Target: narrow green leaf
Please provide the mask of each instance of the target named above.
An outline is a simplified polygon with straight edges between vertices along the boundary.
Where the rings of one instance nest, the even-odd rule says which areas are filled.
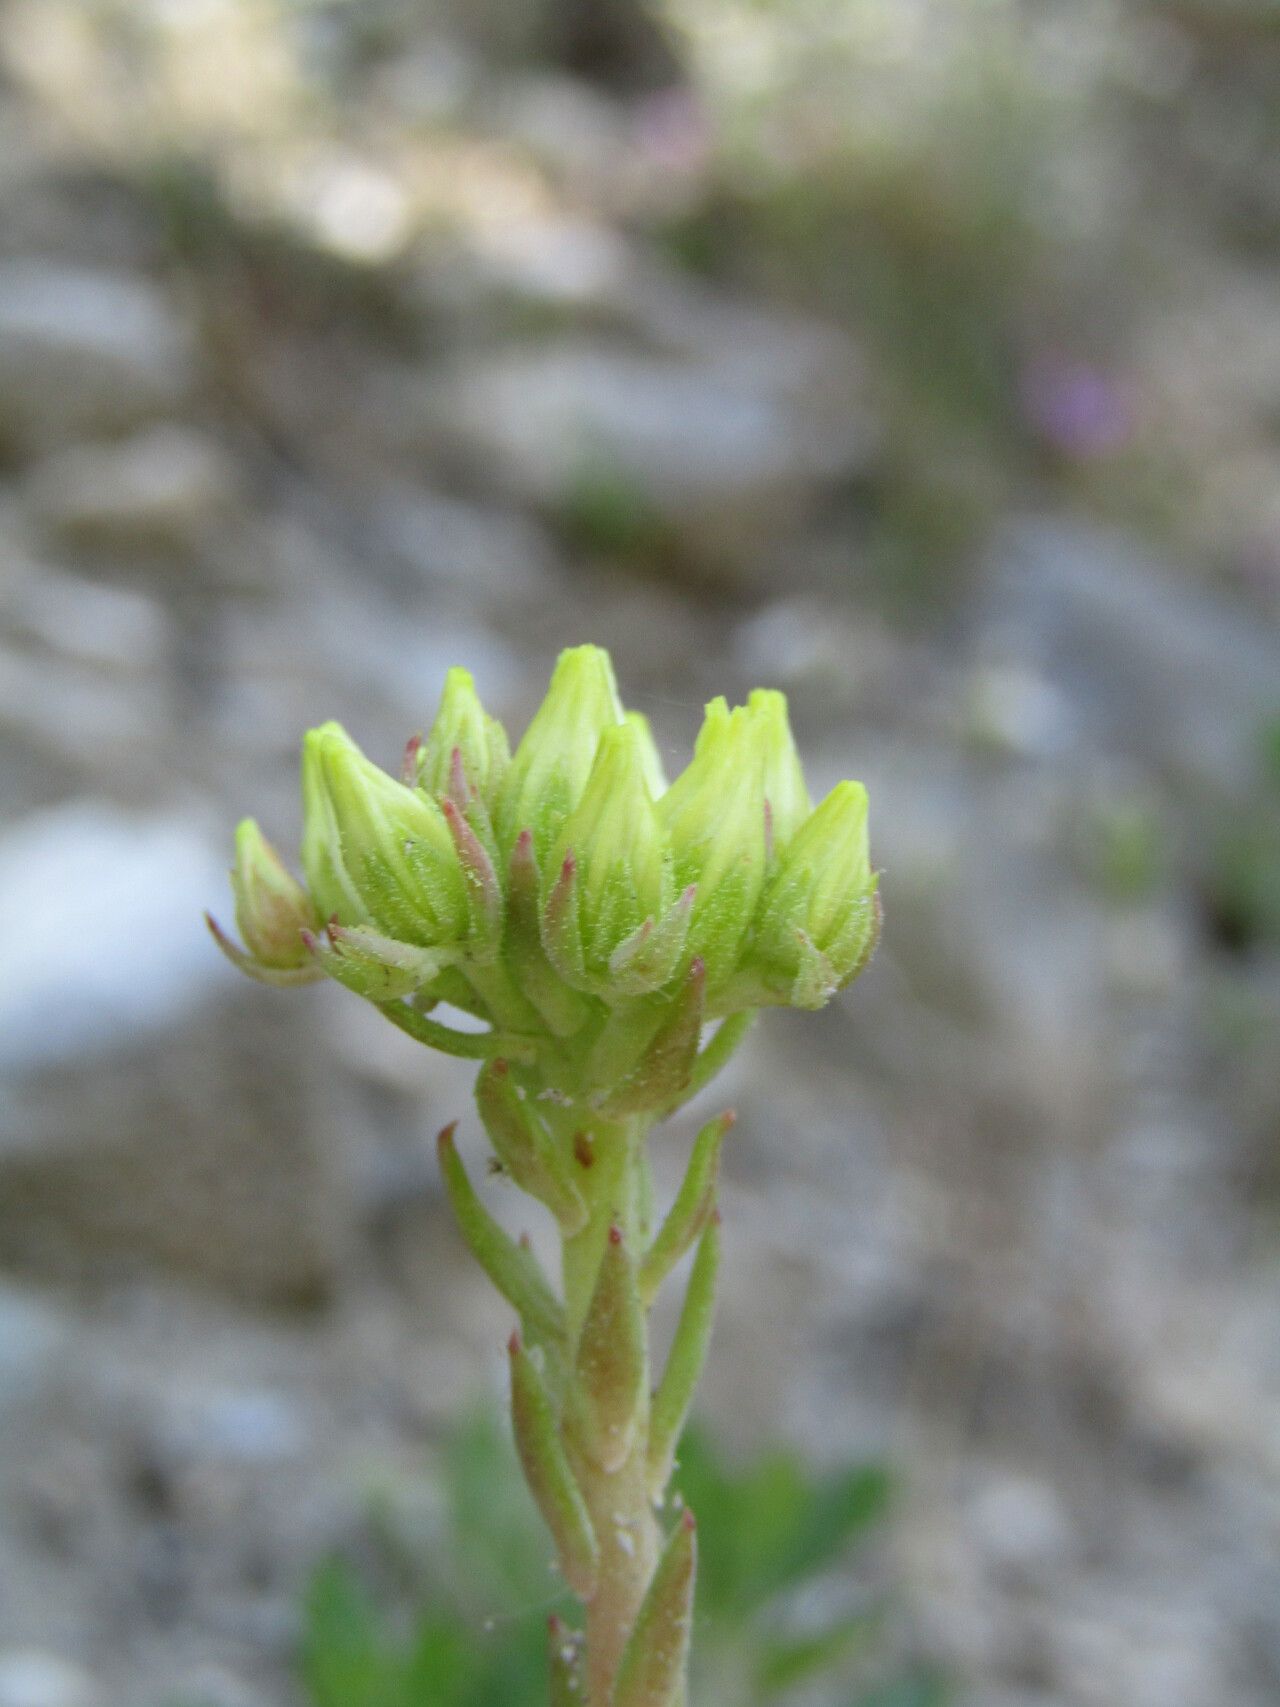
[[[528,1486],[552,1534],[565,1580],[578,1595],[587,1599],[594,1590],[599,1560],[598,1544],[586,1505],[561,1443],[553,1406],[537,1367],[515,1333],[510,1340],[512,1420],[517,1449]]]
[[[721,1146],[736,1117],[732,1111],[725,1111],[703,1127],[695,1139],[687,1171],[675,1201],[640,1268],[640,1291],[645,1307],[651,1304],[666,1276],[703,1231],[714,1209]]]
[[[860,1612],[846,1616],[823,1630],[799,1638],[767,1640],[763,1645],[756,1671],[756,1685],[762,1696],[769,1696],[794,1687],[818,1673],[832,1668],[869,1640],[878,1629],[878,1620],[871,1614]]]
[[[696,1526],[691,1512],[686,1511],[676,1526],[659,1561],[622,1657],[612,1707],[677,1707],[683,1696],[687,1661],[690,1642],[697,1553]]]
[[[664,1492],[672,1472],[678,1442],[688,1414],[705,1359],[714,1317],[716,1284],[720,1253],[719,1213],[714,1214],[702,1234],[681,1313],[660,1384],[652,1402],[648,1454],[649,1486],[655,1498]]]
[[[591,1458],[609,1473],[620,1467],[631,1451],[647,1397],[648,1375],[646,1320],[639,1294],[636,1270],[619,1226],[610,1227],[577,1349],[574,1386],[574,1421]]]
[[[745,1009],[730,1015],[722,1021],[715,1033],[694,1060],[688,1081],[661,1109],[658,1119],[666,1119],[710,1083],[728,1062],[751,1030],[758,1015],[756,1009]]]
[[[532,1253],[512,1240],[485,1209],[470,1182],[453,1141],[454,1124],[442,1130],[437,1141],[440,1165],[455,1218],[464,1239],[499,1291],[518,1312],[530,1339],[555,1347],[563,1346],[565,1327],[563,1308],[548,1286]]]
[[[605,1095],[600,1104],[602,1112],[613,1118],[654,1109],[682,1093],[688,1085],[697,1054],[705,1006],[706,971],[704,962],[695,956],[683,985],[668,1006],[667,1012],[639,1062],[622,1083]]]
[[[513,1080],[507,1061],[499,1059],[490,1063],[478,1077],[475,1092],[478,1109],[500,1161],[520,1187],[550,1207],[566,1237],[579,1232],[589,1218],[586,1202],[573,1176],[572,1165],[525,1096],[524,1089]]]

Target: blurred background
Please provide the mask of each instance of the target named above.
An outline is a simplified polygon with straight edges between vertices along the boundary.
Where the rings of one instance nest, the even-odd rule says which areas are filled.
[[[1280,9],[1258,0],[6,0],[0,19],[0,1707],[526,1707],[550,1600],[497,1417],[506,1322],[447,1224],[428,1138],[454,1116],[482,1168],[465,1066],[428,1056],[336,988],[271,993],[237,980],[202,933],[204,905],[227,917],[231,825],[245,811],[293,850],[299,732],[335,716],[385,765],[431,717],[446,666],[469,664],[488,703],[520,728],[562,644],[600,641],[678,767],[710,694],[784,687],[816,794],[845,774],[868,782],[888,929],[869,976],[822,1015],[771,1015],[709,1103],[742,1111],[726,1156],[727,1285],[690,1474],[721,1562],[706,1578],[704,1651],[725,1665],[697,1707],[955,1702],[971,1707],[1255,1707],[1280,1700]],[[658,1140],[668,1188],[699,1112]]]

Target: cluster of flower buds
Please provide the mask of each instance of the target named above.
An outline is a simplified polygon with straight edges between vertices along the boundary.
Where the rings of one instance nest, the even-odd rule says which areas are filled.
[[[291,877],[251,820],[240,825],[233,882],[243,950],[217,935],[239,966],[267,982],[288,984],[327,974],[385,1007],[410,1007],[423,1017],[441,1000],[480,1016],[521,1055],[550,1042],[561,1090],[590,1092],[597,1081],[634,1102],[669,1098],[704,1021],[765,1005],[820,1006],[864,966],[878,932],[878,899],[867,851],[865,790],[843,781],[813,810],[780,693],[759,690],[733,711],[720,698],[709,705],[692,762],[669,788],[645,718],[620,706],[608,655],[595,647],[579,647],[561,655],[546,698],[512,757],[502,726],[485,713],[466,670],[451,670],[430,735],[409,743],[400,780],[371,764],[336,723],[309,732],[303,754],[305,888]],[[640,1072],[644,1053],[663,1057],[664,1071]],[[443,1027],[419,1030],[436,1043]]]
[[[239,966],[267,982],[289,984],[326,974],[378,1004],[405,1029],[440,1047],[523,1062],[559,1095],[619,1114],[659,1109],[690,1081],[703,1022],[770,1005],[818,1008],[862,969],[874,945],[880,920],[876,880],[868,861],[865,790],[844,781],[813,809],[779,692],[756,691],[741,708],[711,702],[690,764],[669,787],[646,719],[621,707],[607,653],[585,645],[562,653],[543,702],[513,755],[502,726],[484,711],[466,670],[451,670],[430,734],[409,744],[398,780],[370,762],[336,723],[309,732],[303,751],[303,887],[290,876],[251,820],[240,826],[233,880],[242,949],[216,934]],[[441,1001],[489,1022],[487,1042],[427,1019]]]

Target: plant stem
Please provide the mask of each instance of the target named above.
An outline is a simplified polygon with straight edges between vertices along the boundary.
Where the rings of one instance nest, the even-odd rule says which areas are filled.
[[[565,1444],[573,1462],[599,1542],[600,1564],[596,1589],[586,1603],[585,1696],[588,1707],[608,1707],[625,1647],[654,1571],[659,1551],[659,1533],[648,1491],[648,1386],[646,1382],[627,1455],[618,1467],[606,1470],[575,1437],[570,1406],[565,1411]],[[568,1330],[572,1344],[582,1331],[611,1227],[618,1230],[636,1262],[643,1254],[647,1200],[645,1137],[649,1121],[634,1119],[618,1122],[597,1121],[580,1137],[592,1159],[582,1176],[591,1209],[587,1227],[563,1241],[563,1277]],[[644,1316],[646,1353],[649,1321]]]

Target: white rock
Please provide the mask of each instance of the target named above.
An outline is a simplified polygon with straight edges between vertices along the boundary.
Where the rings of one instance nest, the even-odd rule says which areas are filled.
[[[0,892],[5,896],[7,925],[0,942],[0,1069],[36,1066],[106,1048],[173,1023],[234,975],[212,950],[200,915],[205,906],[225,904],[225,860],[188,820],[172,816],[133,817],[107,803],[89,799],[43,812],[22,822],[0,842]]]
[[[189,392],[193,375],[193,348],[188,329],[159,289],[144,280],[123,273],[24,259],[0,262],[0,416],[11,429],[42,443],[56,442],[79,430],[122,427],[170,408]]]

